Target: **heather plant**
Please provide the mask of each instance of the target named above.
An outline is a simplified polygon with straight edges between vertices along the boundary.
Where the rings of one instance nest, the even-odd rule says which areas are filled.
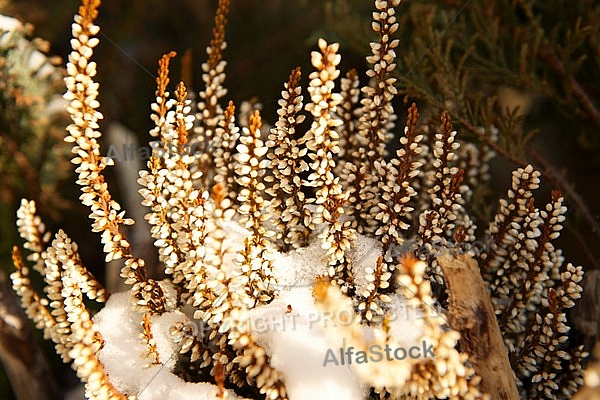
[[[548,205],[535,205],[534,192],[540,185],[540,173],[530,164],[514,170],[511,185],[491,221],[479,220],[469,212],[474,186],[490,180],[488,164],[496,147],[463,143],[448,112],[442,112],[438,123],[421,123],[417,105],[408,105],[405,127],[398,129],[396,58],[400,43],[396,37],[398,0],[376,1],[371,27],[374,35],[365,78],[352,68],[344,73],[339,44],[320,39],[311,55],[312,69],[303,88],[302,71],[295,67],[283,87],[273,127],[264,121],[258,105],[227,103],[225,39],[229,0],[220,0],[202,77],[203,89],[193,96],[183,82],[171,86],[170,63],[176,53],[165,54],[159,61],[155,99],[150,107],[154,150],[138,180],[149,229],[167,279],[153,280],[123,232],[133,222],[110,193],[105,173],[116,161],[104,155],[99,143],[101,135],[100,86],[94,79],[98,65],[92,58],[100,29],[96,22],[100,0],[84,0],[73,23],[65,95],[72,120],[64,140],[71,144],[82,204],[90,208],[91,229],[101,236],[105,261],[122,261],[121,275],[130,290],[110,295],[83,265],[76,243],[61,229],[52,237],[37,214],[35,201],[22,199],[17,225],[27,256],[14,246],[12,283],[28,315],[85,383],[87,398],[152,399],[266,398],[270,399],[457,398],[474,399],[569,398],[582,383],[584,350],[571,336],[565,313],[581,295],[582,268],[566,262],[555,244],[565,219],[566,208],[560,191],[553,191]],[[331,354],[372,353],[374,349],[411,349],[422,344],[423,357],[385,358],[345,365],[343,355],[333,363]],[[460,243],[471,245],[485,237],[491,245],[478,252],[453,250]],[[45,284],[43,296],[34,290],[30,268],[41,274]],[[390,252],[411,243],[426,251]],[[87,304],[91,300],[106,304],[95,315]],[[487,140],[495,144],[496,130],[490,125]],[[269,329],[255,329],[264,320],[273,322]],[[404,319],[398,311],[409,309]]]

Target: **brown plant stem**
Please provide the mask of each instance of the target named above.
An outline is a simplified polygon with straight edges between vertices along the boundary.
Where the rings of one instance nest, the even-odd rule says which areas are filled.
[[[530,35],[526,35],[524,41],[530,48],[537,49],[536,55],[542,62],[548,66],[550,70],[560,81],[564,82],[566,90],[572,92],[576,101],[579,105],[587,114],[590,120],[600,129],[600,110],[597,109],[594,103],[585,90],[579,83],[571,73],[567,71],[564,65],[557,55],[552,45],[546,42],[538,47],[534,41],[534,36]],[[545,33],[538,19],[533,13],[531,5],[521,0],[518,3],[522,11],[533,28],[536,32],[537,36],[544,37]]]
[[[524,168],[528,163],[507,151],[485,134],[474,126],[469,120],[463,117],[458,116],[452,118],[459,121],[462,126],[469,132],[473,134],[480,140],[502,157],[513,163],[519,167]]]
[[[591,121],[600,129],[600,111],[595,107],[594,103],[585,90],[579,83],[572,74],[567,72],[563,64],[549,45],[545,46],[542,46],[538,53],[540,60],[548,65],[551,71],[556,75],[558,79],[564,82],[568,90],[572,91],[576,101],[585,112]]]
[[[478,265],[473,259],[466,255],[454,256],[447,254],[438,259],[439,264],[442,269],[447,285],[449,296],[449,313],[448,320],[451,328],[460,332],[461,336],[460,344],[461,350],[467,353],[477,373],[481,378],[481,391],[490,394],[492,400],[518,400],[519,398],[515,377],[509,361],[508,356],[487,288],[480,274]]]

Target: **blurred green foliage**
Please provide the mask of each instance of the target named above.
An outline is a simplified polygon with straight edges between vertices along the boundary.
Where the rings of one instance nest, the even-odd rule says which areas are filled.
[[[62,85],[63,69],[59,66],[60,60],[47,56],[48,44],[38,39],[31,39],[31,28],[12,19],[4,18],[0,30],[0,179],[0,213],[3,222],[0,226],[0,234],[3,238],[0,244],[0,260],[4,266],[10,263],[10,249],[17,239],[14,224],[16,206],[22,197],[34,199],[47,214],[56,218],[65,207],[64,198],[57,193],[58,184],[68,173],[70,169],[68,161],[69,149],[62,141],[67,118],[62,97]],[[14,23],[13,29],[7,28]]]

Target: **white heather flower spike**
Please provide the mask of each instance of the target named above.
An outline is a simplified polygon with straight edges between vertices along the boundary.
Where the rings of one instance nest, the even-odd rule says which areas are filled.
[[[338,178],[334,176],[335,162],[334,156],[339,152],[338,140],[339,136],[335,129],[342,125],[342,120],[336,117],[337,106],[341,103],[341,94],[333,92],[334,84],[340,73],[337,67],[342,58],[337,54],[339,43],[329,45],[321,38],[318,43],[320,52],[313,52],[311,58],[312,63],[316,70],[309,75],[310,83],[308,89],[310,100],[305,109],[313,115],[313,122],[305,138],[310,160],[310,173],[307,186],[316,187],[314,224],[323,224],[323,230],[319,237],[323,240],[322,247],[326,249],[329,262],[328,274],[345,292],[353,288],[350,266],[345,254],[349,249],[355,237],[355,225],[351,219],[344,219],[344,204],[348,198],[348,192],[343,191]]]
[[[83,302],[82,295],[86,293],[89,298],[104,301],[104,291],[85,268],[81,265],[77,251],[77,247],[66,235],[63,231],[59,231],[51,246],[41,254],[45,264],[45,275],[47,299],[41,299],[34,290],[29,279],[27,269],[24,265],[20,253],[15,246],[13,253],[13,260],[16,270],[11,276],[14,291],[21,296],[23,307],[36,326],[44,331],[44,338],[53,340],[57,352],[65,362],[71,362],[78,375],[86,384],[86,397],[94,399],[126,399],[113,386],[98,358],[98,352],[103,342]],[[48,304],[53,311],[47,311]]]
[[[340,92],[342,99],[338,110],[338,114],[343,122],[337,131],[340,137],[339,142],[340,150],[338,154],[340,161],[345,161],[344,157],[347,153],[351,158],[354,149],[360,142],[356,120],[359,119],[361,110],[359,106],[360,92],[360,82],[358,73],[356,69],[350,69],[347,73],[341,80],[341,85]],[[344,169],[339,168],[340,172]]]
[[[22,198],[21,204],[17,212],[17,227],[20,236],[25,242],[23,247],[32,253],[26,259],[34,263],[34,269],[39,273],[44,274],[45,265],[44,267],[43,253],[44,249],[51,237],[50,233],[45,231],[45,227],[40,217],[36,215],[36,206],[34,201],[28,201]]]
[[[155,282],[146,278],[144,263],[131,255],[130,244],[120,232],[124,225],[133,225],[133,220],[124,217],[125,212],[121,211],[121,207],[111,196],[104,178],[103,170],[114,163],[112,159],[100,156],[100,147],[97,139],[101,136],[98,123],[103,117],[99,111],[98,92],[99,84],[93,81],[96,71],[96,62],[89,61],[93,53],[93,49],[98,43],[97,35],[100,28],[93,24],[98,12],[99,0],[91,0],[83,2],[72,26],[73,46],[67,66],[68,76],[64,79],[67,90],[64,96],[70,103],[68,110],[73,122],[67,128],[68,135],[64,141],[74,144],[71,152],[76,155],[71,162],[77,165],[78,182],[83,193],[80,197],[81,203],[91,208],[92,231],[101,233],[106,262],[125,258],[125,266],[122,270],[122,275],[128,284],[133,284],[132,290],[137,294],[139,305],[149,305],[155,303],[156,309],[162,309],[161,298],[152,294],[160,294],[160,289]]]
[[[297,126],[303,122],[305,118],[304,114],[299,114],[303,107],[301,89],[299,83],[301,75],[300,67],[292,71],[279,100],[278,120],[273,128],[266,144],[270,151],[267,155],[271,162],[272,175],[265,177],[266,181],[272,183],[271,187],[267,188],[267,192],[272,198],[269,211],[276,229],[276,238],[278,247],[284,251],[294,248],[304,247],[308,244],[310,220],[311,216],[306,206],[305,196],[302,190],[302,179],[301,174],[308,170],[308,165],[304,159],[308,149],[304,146],[305,138],[295,139]]]
[[[419,230],[420,248],[425,250],[418,256],[429,264],[429,273],[435,282],[442,284],[443,280],[441,271],[436,259],[435,246],[449,247],[449,243],[464,243],[468,246],[474,237],[474,227],[463,206],[462,195],[467,189],[463,184],[464,171],[455,165],[455,152],[459,149],[460,145],[456,138],[457,132],[453,130],[449,113],[444,112],[441,118],[442,123],[440,132],[436,134],[432,153],[433,159],[432,163],[433,169],[429,171],[427,179],[431,182],[431,186],[428,190],[430,207],[419,215]]]
[[[233,154],[240,135],[238,127],[235,122],[235,107],[231,100],[224,112],[224,119],[220,123],[217,129],[217,134],[213,140],[215,173],[214,180],[219,192],[223,193],[224,197],[218,201],[218,209],[223,211],[236,206],[238,186],[235,180],[235,164],[233,161]],[[232,215],[224,215],[225,218],[230,219]]]
[[[399,44],[399,39],[391,39],[391,36],[398,28],[394,7],[398,5],[400,1],[375,1],[377,11],[373,13],[373,19],[372,28],[377,35],[379,40],[370,44],[373,54],[365,59],[371,67],[367,72],[367,76],[372,79],[372,84],[361,89],[363,96],[361,101],[362,107],[358,124],[358,146],[352,149],[353,153],[352,157],[353,163],[347,164],[345,174],[350,178],[349,185],[356,188],[356,194],[353,198],[353,204],[356,208],[355,215],[359,223],[359,232],[374,233],[378,224],[376,217],[378,210],[378,197],[377,182],[379,178],[379,171],[374,163],[383,161],[387,154],[386,148],[393,136],[392,131],[396,117],[391,103],[398,91],[395,87],[396,78],[391,75],[396,66],[395,60],[396,56],[395,49]]]
[[[417,106],[413,103],[408,112],[408,116],[404,134],[400,139],[401,148],[397,152],[397,156],[388,163],[382,160],[374,164],[380,177],[379,188],[381,199],[378,205],[378,212],[375,216],[380,225],[375,234],[382,241],[384,254],[391,248],[399,248],[405,243],[404,232],[410,228],[410,213],[415,209],[408,204],[416,194],[414,187],[416,177],[422,164],[418,159],[423,150],[421,143],[423,136],[417,132],[417,124],[419,116]],[[400,259],[388,256],[386,260],[392,270]],[[395,256],[404,256],[402,253]]]
[[[241,264],[241,275],[245,278],[243,283],[250,299],[263,303],[271,301],[276,283],[272,275],[272,263],[269,248],[270,243],[269,238],[273,236],[273,232],[265,228],[265,224],[269,216],[264,211],[268,204],[262,195],[265,191],[264,178],[265,170],[268,160],[264,157],[268,149],[260,138],[261,117],[257,109],[250,118],[250,128],[244,128],[236,148],[238,152],[234,157],[236,164],[235,168],[236,180],[241,188],[237,199],[240,204],[238,211],[241,215],[240,224],[250,231],[250,236],[244,239],[244,247],[239,255],[239,260]]]
[[[223,85],[226,76],[225,69],[227,62],[223,58],[223,52],[226,48],[225,31],[230,4],[230,0],[219,0],[215,18],[215,24],[212,31],[213,36],[209,46],[207,47],[206,52],[209,57],[207,61],[202,64],[202,80],[205,86],[199,93],[200,100],[197,105],[197,118],[199,122],[194,128],[193,132],[190,136],[190,146],[198,151],[199,157],[196,167],[202,174],[202,186],[206,188],[210,180],[215,165],[214,160],[210,155],[213,150],[213,142],[217,128],[225,118],[223,109],[219,102],[227,94],[227,90]]]

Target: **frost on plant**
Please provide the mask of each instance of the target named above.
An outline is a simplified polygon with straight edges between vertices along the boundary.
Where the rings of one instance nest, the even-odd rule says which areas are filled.
[[[282,89],[277,119],[267,135],[262,134],[266,125],[259,110],[240,116],[234,102],[225,103],[225,29],[229,1],[220,0],[202,79],[205,85],[196,103],[182,82],[170,87],[169,64],[174,53],[165,54],[159,61],[156,98],[151,107],[153,154],[138,180],[154,243],[168,279],[156,281],[147,277],[144,260],[137,258],[122,231],[133,222],[110,195],[103,171],[115,161],[102,155],[99,144],[101,115],[93,54],[100,28],[94,24],[100,1],[84,0],[72,28],[72,47],[65,80],[72,124],[66,129],[82,194],[79,200],[91,209],[92,230],[101,235],[106,261],[122,260],[121,276],[132,289],[110,296],[82,264],[75,243],[61,230],[52,238],[37,215],[35,203],[24,199],[18,212],[18,228],[33,268],[45,278],[45,297],[32,289],[29,269],[15,246],[13,284],[28,314],[85,383],[88,398],[171,399],[258,398],[278,399],[449,398],[482,399],[519,391],[523,397],[567,397],[581,382],[582,349],[564,351],[569,331],[564,314],[581,292],[582,268],[567,264],[552,243],[558,237],[566,209],[558,191],[544,209],[535,208],[532,192],[539,184],[539,174],[529,167],[514,172],[512,186],[485,233],[494,246],[466,255],[477,262],[491,290],[495,315],[488,315],[486,321],[501,330],[499,357],[510,362],[505,387],[497,385],[476,352],[461,352],[465,326],[447,319],[468,311],[451,309],[458,301],[437,259],[441,248],[450,253],[477,241],[476,225],[466,209],[471,185],[486,180],[490,151],[461,144],[447,112],[441,119],[441,127],[420,127],[417,106],[409,106],[406,127],[397,133],[393,70],[397,48],[395,8],[400,0],[376,1],[372,26],[377,38],[367,59],[369,84],[361,88],[356,69],[342,76],[339,46],[321,39],[311,57],[313,68],[303,91],[301,69],[294,69]],[[411,349],[419,347],[421,356],[399,357],[400,351],[358,360],[381,349]],[[107,304],[92,317],[83,297]],[[396,135],[399,142],[394,153],[387,149]],[[419,252],[407,245],[417,243]]]

